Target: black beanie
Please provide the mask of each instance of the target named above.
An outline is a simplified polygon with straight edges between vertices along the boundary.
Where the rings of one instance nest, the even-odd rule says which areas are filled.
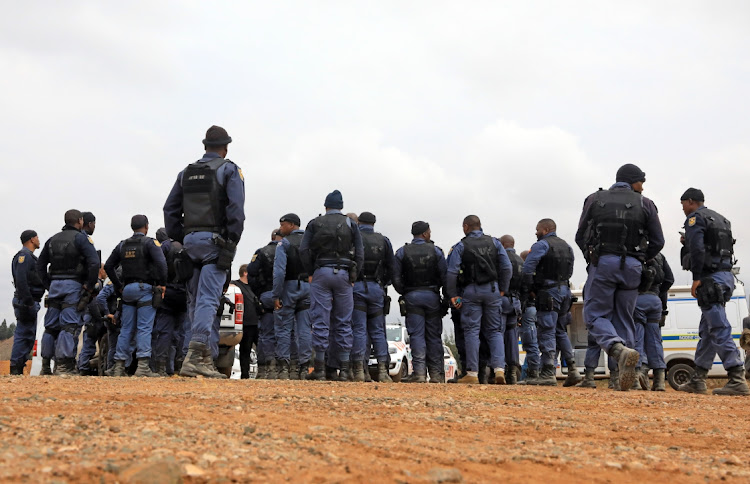
[[[369,212],[362,212],[358,217],[358,222],[371,225],[376,223],[376,217],[373,213]]]
[[[335,190],[328,194],[325,200],[324,205],[325,208],[334,209],[343,209],[343,198],[339,190]]]
[[[428,223],[423,221],[417,221],[412,224],[411,233],[415,236],[420,235],[427,231],[430,228]]]
[[[625,164],[618,169],[616,176],[616,182],[625,182],[631,184],[639,182],[645,182],[645,178],[646,174],[637,166],[633,164]]]

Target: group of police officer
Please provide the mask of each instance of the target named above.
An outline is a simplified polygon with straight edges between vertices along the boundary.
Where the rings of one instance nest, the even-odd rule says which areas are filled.
[[[446,255],[432,242],[429,224],[419,220],[411,225],[412,240],[394,253],[390,240],[373,229],[377,219],[373,213],[343,214],[343,195],[336,189],[324,199],[325,213],[309,222],[304,231],[296,213],[282,216],[269,244],[257,250],[248,265],[241,268],[238,283],[249,301],[258,300],[258,331],[248,331],[249,339],[256,339],[260,378],[356,381],[369,381],[370,347],[377,361],[377,381],[389,383],[385,316],[389,310],[388,285],[395,287],[411,343],[414,370],[406,382],[443,382],[442,318],[451,308],[463,372],[458,383],[479,383],[491,376],[495,383],[517,383],[519,369],[518,332],[528,359],[528,385],[556,385],[555,371],[558,352],[569,368],[565,386],[596,387],[593,378],[601,349],[609,354],[613,388],[628,390],[644,382],[648,366],[654,370],[654,390],[664,390],[665,367],[659,326],[666,303],[666,293],[674,279],[661,251],[664,240],[655,205],[641,194],[646,174],[630,163],[618,169],[615,185],[587,197],[575,239],[587,262],[588,277],[584,291],[584,316],[590,339],[584,378],[579,374],[565,328],[570,318],[574,250],[556,234],[556,222],[543,218],[536,226],[537,243],[519,257],[510,234],[497,239],[483,233],[480,218],[471,214],[462,221],[464,236]],[[50,374],[53,359],[57,375],[85,371],[97,340],[106,332],[110,345],[108,375],[124,376],[133,364],[136,376],[162,376],[173,372],[189,377],[227,378],[213,365],[218,353],[218,316],[244,222],[244,178],[240,168],[226,158],[231,138],[224,129],[214,125],[206,132],[203,157],[180,172],[164,206],[165,227],[152,240],[146,215],[135,215],[131,221],[132,235],[116,246],[102,268],[91,238],[96,222],[75,209],[65,213],[65,228],[47,241],[37,261],[33,253],[40,245],[36,232],[26,230],[20,237],[24,247],[13,260],[17,325],[11,372],[21,373],[36,332],[36,314],[45,290],[49,290],[42,342],[43,374]],[[729,382],[715,394],[750,395],[739,354],[723,307],[734,289],[732,232],[728,220],[705,207],[702,191],[691,188],[681,197],[686,220],[684,268],[693,271],[693,292],[702,310],[695,374],[680,390],[706,394],[705,377],[717,352],[728,372]],[[76,369],[77,339],[87,317],[86,338]],[[241,361],[246,363],[249,344],[241,346]],[[105,273],[111,283],[102,287]]]

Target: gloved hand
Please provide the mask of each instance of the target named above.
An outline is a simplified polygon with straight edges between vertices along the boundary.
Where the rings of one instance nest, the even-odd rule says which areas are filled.
[[[233,260],[235,256],[236,252],[237,243],[228,239],[221,248],[219,252],[219,256],[216,265],[218,269],[223,270],[230,270]]]
[[[750,352],[750,329],[744,329],[741,335],[740,340],[740,347],[741,347],[746,351]]]

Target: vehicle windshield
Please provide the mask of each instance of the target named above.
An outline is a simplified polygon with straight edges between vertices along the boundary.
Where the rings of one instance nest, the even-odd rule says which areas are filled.
[[[402,337],[402,331],[401,327],[387,327],[386,330],[387,341],[397,342],[401,341]]]

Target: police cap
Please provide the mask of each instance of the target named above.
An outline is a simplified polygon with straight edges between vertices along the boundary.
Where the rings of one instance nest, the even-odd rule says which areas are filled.
[[[299,216],[293,213],[289,213],[287,214],[282,216],[279,220],[280,223],[284,222],[288,222],[294,224],[292,225],[300,226],[300,220]]]
[[[412,224],[411,233],[415,236],[422,234],[428,230],[430,228],[428,223],[423,221],[417,221]]]
[[[203,141],[204,146],[223,146],[228,144],[232,142],[232,139],[224,128],[214,125],[207,130],[205,139]]]
[[[690,187],[683,194],[680,199],[681,201],[688,200],[692,200],[697,201],[704,202],[704,196],[703,192],[699,189]]]
[[[38,235],[36,231],[32,230],[27,230],[23,231],[20,237],[22,244],[25,243]]]
[[[358,217],[358,219],[359,223],[370,224],[375,224],[376,222],[376,217],[373,213],[365,211],[361,213]]]

